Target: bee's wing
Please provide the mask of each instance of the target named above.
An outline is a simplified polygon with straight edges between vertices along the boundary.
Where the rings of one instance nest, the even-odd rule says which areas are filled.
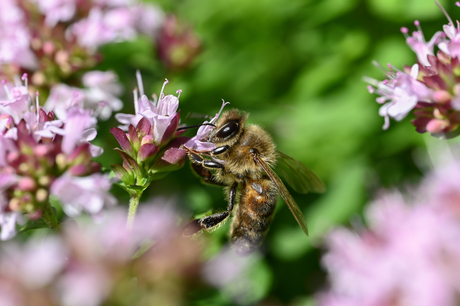
[[[271,169],[269,165],[264,162],[260,157],[258,153],[254,153],[254,160],[264,169],[266,173],[275,185],[280,193],[282,197],[294,216],[297,221],[304,232],[308,235],[308,230],[306,222],[302,212],[295,201],[290,194],[281,180],[275,172]]]
[[[276,172],[279,173],[294,190],[299,193],[306,193],[310,192],[321,193],[326,190],[324,183],[309,169],[301,163],[293,158],[277,150],[278,158]]]

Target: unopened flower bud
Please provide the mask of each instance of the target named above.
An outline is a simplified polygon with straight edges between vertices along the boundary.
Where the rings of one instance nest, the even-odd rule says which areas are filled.
[[[33,38],[30,43],[31,47],[35,50],[40,50],[38,49],[42,48],[42,42],[41,40],[37,38]]]
[[[145,144],[153,144],[154,140],[153,141],[153,136],[151,135],[147,135],[143,137],[141,142],[141,146]]]
[[[460,84],[456,84],[453,88],[453,91],[454,95],[458,96],[460,93]]]
[[[70,167],[69,172],[71,174],[74,176],[81,176],[85,175],[88,171],[87,167],[84,165],[83,165],[79,164],[81,165],[77,165]]]
[[[10,200],[9,204],[9,208],[13,211],[21,211],[21,202],[18,198],[14,198]]]
[[[38,210],[37,210],[30,212],[27,216],[29,220],[38,220],[42,215],[42,211]]]
[[[29,167],[27,163],[21,163],[18,168],[19,170],[19,171],[23,172],[27,172],[29,171]]]
[[[438,108],[435,108],[433,111],[433,116],[438,119],[443,119],[443,115],[441,113]]]
[[[42,176],[38,179],[38,183],[42,186],[46,187],[49,186],[49,185],[51,181],[49,176]]]
[[[34,155],[41,157],[45,156],[49,153],[50,149],[48,146],[44,145],[36,145],[38,146],[34,147]]]
[[[29,177],[24,177],[19,180],[18,185],[19,189],[23,190],[24,191],[30,191],[34,190],[37,186],[35,180]]]
[[[48,41],[44,43],[42,48],[44,53],[48,54],[52,54],[55,50],[55,47],[53,43],[49,41]]]
[[[36,194],[36,198],[38,202],[43,202],[47,200],[48,198],[48,191],[42,188],[41,188],[37,190]]]
[[[33,204],[32,203],[28,203],[26,204],[25,204],[23,208],[26,213],[33,213],[35,210],[35,208]]]
[[[7,155],[7,162],[11,164],[15,162],[14,161],[18,159],[20,155],[19,152],[15,151],[13,152],[9,152]]]
[[[63,154],[61,153],[56,156],[56,163],[60,169],[64,169],[66,167],[67,163],[66,156]]]
[[[444,90],[439,90],[435,92],[434,91],[433,97],[436,102],[444,104],[450,101],[452,97],[451,97],[450,93]]]
[[[69,56],[67,52],[62,50],[60,50],[56,52],[55,59],[56,63],[58,63],[60,65],[67,65],[68,59],[69,61]]]
[[[433,119],[427,124],[426,129],[427,131],[433,134],[441,133],[449,124],[447,121],[438,119]]]
[[[45,83],[46,79],[45,75],[41,72],[37,72],[33,73],[31,80],[34,85],[39,86],[43,85]]]

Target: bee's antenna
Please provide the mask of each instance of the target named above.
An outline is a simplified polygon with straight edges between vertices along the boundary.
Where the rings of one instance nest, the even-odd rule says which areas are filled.
[[[199,127],[203,126],[204,125],[209,125],[215,127],[215,125],[211,123],[202,123],[202,124],[190,126],[182,127],[177,129],[176,131],[188,129]]]
[[[208,119],[212,118],[211,116],[199,113],[191,112],[189,112],[185,117],[185,119],[191,118],[195,118],[196,120],[196,118],[203,119],[203,118]]]

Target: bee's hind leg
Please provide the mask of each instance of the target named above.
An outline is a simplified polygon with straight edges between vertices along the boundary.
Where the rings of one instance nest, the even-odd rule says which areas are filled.
[[[238,183],[234,182],[230,189],[229,196],[229,204],[226,212],[218,213],[208,216],[204,217],[200,219],[196,219],[188,223],[184,228],[183,232],[184,236],[191,236],[203,230],[210,230],[219,225],[228,218],[233,210],[235,201]]]

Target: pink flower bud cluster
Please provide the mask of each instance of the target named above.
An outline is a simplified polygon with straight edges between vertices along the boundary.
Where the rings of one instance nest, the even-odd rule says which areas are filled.
[[[354,230],[339,228],[331,232],[326,240],[328,250],[323,259],[323,263],[329,275],[330,289],[320,295],[318,305],[325,306],[361,305],[375,305],[388,306],[395,305],[418,306],[433,305],[454,306],[460,303],[460,215],[460,163],[456,161],[439,168],[428,176],[419,187],[412,190],[413,197],[408,199],[396,192],[386,193],[368,207],[365,214],[367,227],[363,226]]]
[[[427,132],[437,137],[456,137],[459,133],[460,117],[460,25],[457,20],[457,27],[441,6],[440,6],[450,22],[443,27],[443,32],[440,31],[434,34],[430,41],[426,42],[418,20],[414,23],[418,29],[409,36],[407,28],[401,28],[402,33],[406,36],[406,42],[417,55],[418,63],[405,68],[401,71],[389,65],[390,69],[386,74],[388,78],[382,82],[369,78],[364,78],[370,85],[368,90],[372,93],[376,93],[381,96],[376,99],[378,103],[383,104],[379,112],[385,119],[384,129],[389,128],[389,117],[400,120],[406,117],[410,112],[416,117],[412,122],[418,132],[422,133]]]
[[[50,194],[61,201],[64,210],[69,216],[74,216],[84,211],[94,214],[100,213],[103,205],[114,205],[116,200],[108,193],[112,185],[108,177],[96,173],[101,171],[99,164],[92,161],[91,158],[101,154],[102,149],[89,143],[96,137],[95,120],[90,111],[73,106],[63,109],[47,112],[38,106],[38,96],[34,106],[25,86],[14,86],[4,82],[4,87],[0,89],[0,182],[0,240],[10,239],[16,233],[16,223],[23,223],[23,213],[30,220],[56,218],[51,216]],[[97,189],[92,188],[97,185]]]
[[[191,28],[182,23],[173,15],[168,15],[165,20],[158,37],[158,53],[160,58],[169,68],[174,70],[183,68],[189,65],[190,63],[200,51],[201,45],[200,41]]]

